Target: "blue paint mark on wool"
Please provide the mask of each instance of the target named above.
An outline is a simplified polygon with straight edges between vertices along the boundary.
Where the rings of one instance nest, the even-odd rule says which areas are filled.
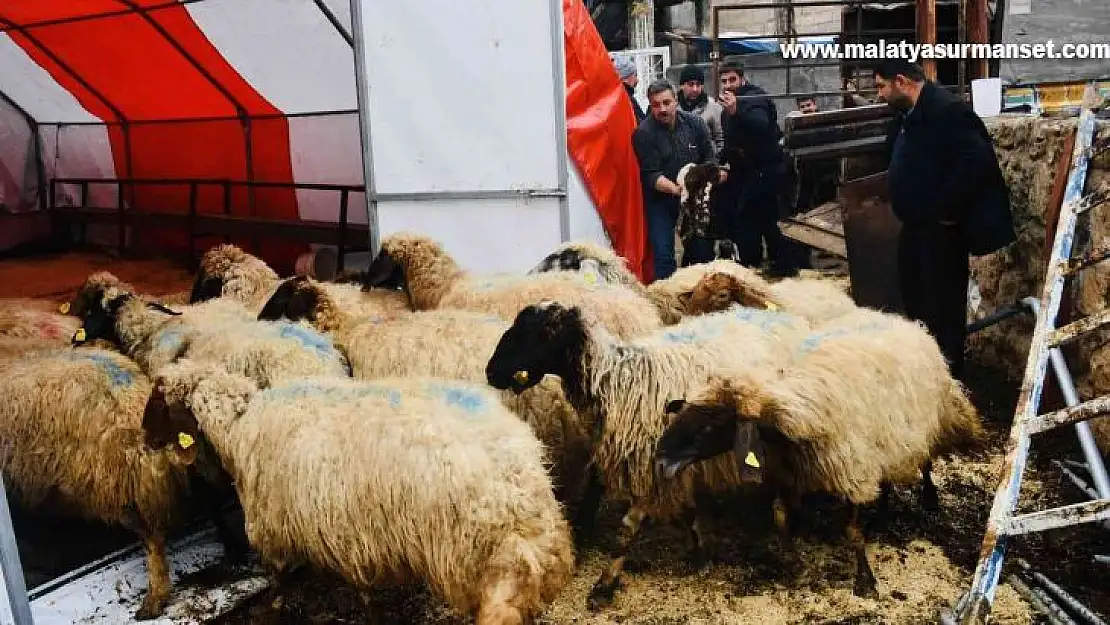
[[[123,368],[106,354],[75,349],[71,351],[61,351],[56,353],[57,359],[73,362],[86,361],[91,362],[107,375],[112,386],[116,387],[133,385],[135,381],[135,375]]]
[[[765,332],[771,332],[775,326],[784,325],[790,321],[788,315],[775,311],[737,306],[733,306],[725,311],[691,318],[662,334],[664,340],[677,343],[701,343],[717,338],[726,328],[738,321],[757,326]]]
[[[284,402],[304,398],[326,397],[338,401],[352,400],[367,397],[386,397],[393,408],[402,407],[403,394],[397,389],[376,385],[361,385],[352,387],[340,386],[317,381],[302,381],[265,389],[259,392],[264,401]],[[489,406],[484,395],[473,388],[432,382],[424,385],[424,391],[451,406],[460,408],[469,414],[476,415],[487,410]]]
[[[316,351],[323,358],[329,358],[343,360],[342,356],[332,343],[329,338],[311,328],[292,322],[273,322],[278,334],[281,338],[294,339],[307,349]]]
[[[809,334],[801,343],[799,347],[799,352],[804,354],[809,353],[817,349],[824,340],[841,337],[854,335],[866,332],[886,330],[890,325],[877,322],[872,322],[861,326],[840,328],[819,332]]]
[[[158,332],[155,336],[154,345],[156,350],[161,351],[178,351],[182,348],[185,338],[184,331],[177,327],[175,327]]]

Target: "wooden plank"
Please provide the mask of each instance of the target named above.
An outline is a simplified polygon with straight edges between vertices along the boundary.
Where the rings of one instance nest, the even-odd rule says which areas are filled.
[[[886,137],[883,135],[827,144],[789,150],[789,155],[798,160],[821,158],[837,158],[879,152],[885,150]]]
[[[936,5],[935,0],[917,0],[916,7],[916,43],[923,44],[937,44],[936,20]],[[920,62],[928,79],[935,81],[937,76],[937,67],[935,59],[921,59]]]

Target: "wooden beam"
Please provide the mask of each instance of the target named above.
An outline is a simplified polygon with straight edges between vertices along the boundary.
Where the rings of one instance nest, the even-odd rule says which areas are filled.
[[[936,19],[936,5],[935,0],[916,0],[916,43],[923,44],[937,44]],[[921,64],[928,79],[935,81],[937,76],[936,59],[921,59]]]
[[[968,42],[972,44],[990,44],[988,5],[987,0],[967,0],[966,17]],[[968,58],[970,80],[985,78],[989,77],[989,60],[985,58]]]

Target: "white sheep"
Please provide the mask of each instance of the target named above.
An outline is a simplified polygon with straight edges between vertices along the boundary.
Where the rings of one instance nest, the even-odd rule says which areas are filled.
[[[646,297],[647,290],[643,283],[634,275],[628,266],[628,261],[613,250],[588,241],[572,241],[559,245],[527,273],[532,274],[560,271],[582,273],[589,281],[594,275],[597,279],[614,284],[621,284]]]
[[[660,485],[653,474],[653,453],[667,423],[664,411],[666,403],[698,388],[711,374],[724,368],[760,369],[777,367],[789,359],[794,345],[811,330],[803,319],[786,313],[743,308],[687,319],[642,338],[620,341],[583,310],[549,301],[523,309],[499,343],[486,369],[490,386],[522,392],[550,373],[561,377],[566,394],[580,414],[589,414],[599,423],[592,452],[608,494],[632,502],[621,527],[620,548],[590,593],[590,605],[595,608],[611,600],[620,577],[624,557],[647,515],[666,521],[694,508],[695,472],[710,490],[727,490],[739,483],[731,456],[701,466],[680,480]]]
[[[144,446],[142,424],[151,384],[138,365],[118,352],[100,349],[63,347],[0,362],[0,426],[6,442],[0,448],[0,467],[10,494],[27,506],[45,513],[58,512],[122,526],[138,535],[145,546],[149,586],[135,618],[150,619],[161,615],[168,600],[171,585],[165,553],[166,533],[186,515],[183,506],[189,487],[188,465],[196,458],[200,446],[184,438],[184,446],[151,451]]]
[[[334,291],[323,289],[321,283],[306,277],[295,277],[282,282],[259,316],[260,320],[274,321],[282,319],[307,323],[320,332],[327,333],[347,357],[354,377],[362,379],[422,376],[440,377],[485,384],[485,367],[500,338],[510,324],[498,316],[462,310],[411,311],[406,315],[360,317],[351,314],[331,298]],[[531,426],[549,451],[555,466],[553,473],[560,501],[576,501],[583,485],[581,481],[589,450],[591,425],[583,423],[564,395],[559,380],[552,377],[519,395],[508,391],[500,391],[503,403]],[[583,503],[579,511],[585,519],[591,518],[598,502],[591,500]]]
[[[429,378],[398,378],[375,381],[329,378],[291,380],[262,391],[249,379],[186,361],[174,364],[159,376],[151,403],[163,417],[146,420],[153,444],[173,446],[181,433],[208,439],[233,477],[244,510],[249,540],[270,568],[278,572],[303,561],[338,573],[350,583],[365,588],[383,580],[424,581],[455,610],[476,615],[476,625],[518,625],[542,611],[570,581],[574,564],[570,534],[545,469],[543,448],[528,426],[504,408],[493,393],[475,384]]]
[[[787,501],[794,501],[803,494],[818,492],[839,496],[851,505],[848,536],[857,556],[856,595],[877,597],[876,581],[867,560],[865,539],[858,523],[858,506],[883,497],[883,508],[890,484],[914,483],[923,474],[922,504],[927,507],[937,507],[937,493],[930,474],[933,458],[978,447],[983,435],[979,417],[960,383],[952,377],[937,344],[924,327],[893,314],[860,308],[816,330],[799,344],[796,356],[787,367],[718,373],[687,400],[676,398],[667,409],[678,413],[659,440],[656,455],[660,476],[673,480],[689,467],[727,457],[739,462],[741,481],[767,483],[776,493],[775,520],[788,553],[793,554],[787,534]]]
[[[244,310],[238,302],[217,299],[185,307],[179,312],[140,299],[133,294],[110,286],[95,306],[89,310],[75,343],[96,339],[112,339],[149,374],[154,375],[163,367],[182,357],[220,363],[229,371],[247,375],[264,387],[283,378],[310,375],[332,375],[349,378],[349,366],[345,357],[327,337],[305,326],[289,322],[261,322],[249,318],[245,320],[233,314],[206,314],[228,308]]]
[[[548,272],[530,275],[473,276],[462,270],[441,245],[427,237],[412,233],[396,233],[383,239],[380,252],[366,272],[364,287],[404,287],[415,310],[455,308],[495,314],[510,322],[523,307],[545,299],[553,299],[566,304],[584,307],[597,317],[613,332],[624,339],[647,334],[661,325],[658,317],[647,300],[632,289],[598,280],[590,282],[583,275],[570,272]]]

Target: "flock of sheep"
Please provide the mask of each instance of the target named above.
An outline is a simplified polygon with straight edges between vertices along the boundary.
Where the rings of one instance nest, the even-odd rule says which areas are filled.
[[[817,492],[839,496],[853,507],[847,534],[857,559],[856,594],[872,596],[877,590],[857,517],[858,505],[884,501],[892,485],[923,482],[922,505],[938,505],[929,467],[935,458],[972,449],[983,439],[978,415],[924,327],[897,316],[859,307],[829,281],[799,278],[770,283],[751,270],[724,259],[683,268],[670,278],[644,287],[613,252],[586,243],[564,243],[525,275],[474,275],[462,270],[437,242],[417,233],[389,235],[368,270],[326,282],[298,276],[282,279],[261,260],[229,244],[210,249],[203,257],[191,292],[156,301],[106,272],[92,274],[62,310],[35,300],[0,300],[0,428],[9,438],[0,451],[0,469],[12,494],[30,508],[101,520],[134,530],[146,546],[149,587],[136,619],[161,616],[172,594],[164,544],[167,532],[197,511],[212,514],[229,558],[255,551],[277,579],[303,564],[330,570],[362,588],[384,581],[423,581],[451,607],[485,625],[530,623],[562,592],[574,574],[576,531],[588,531],[603,497],[627,503],[618,548],[587,599],[592,610],[610,603],[620,582],[624,560],[646,518],[689,521],[696,555],[703,543],[695,501],[700,493],[764,487],[775,494],[774,517],[787,558],[792,553],[787,513],[801,495]],[[229,525],[218,513],[229,498],[240,503],[244,523]]]

